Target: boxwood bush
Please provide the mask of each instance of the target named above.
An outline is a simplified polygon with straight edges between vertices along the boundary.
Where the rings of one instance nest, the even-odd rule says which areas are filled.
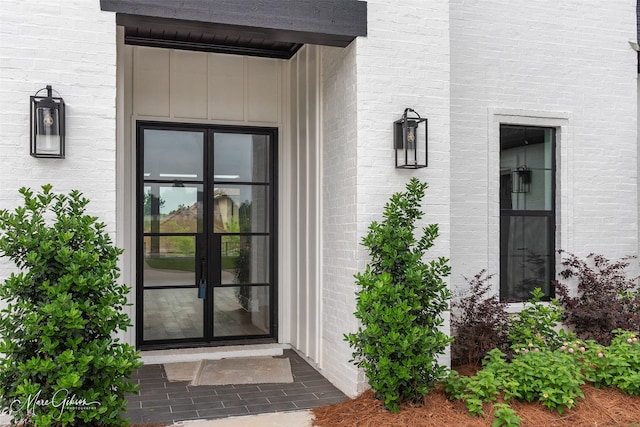
[[[420,238],[415,237],[415,222],[423,216],[421,204],[427,185],[412,177],[405,191],[394,194],[384,208],[384,221],[371,223],[368,234],[363,238],[363,245],[368,248],[371,259],[364,272],[356,275],[357,284],[361,287],[357,295],[357,310],[354,315],[363,323],[357,332],[345,336],[354,351],[353,356],[357,366],[363,369],[378,399],[384,401],[386,408],[393,412],[398,412],[400,403],[407,402],[421,402],[424,394],[434,387],[439,380],[447,374],[447,368],[438,364],[438,356],[443,354],[451,339],[439,329],[443,323],[443,312],[447,310],[450,294],[444,279],[450,272],[448,260],[441,257],[425,263],[423,257],[438,235],[438,227],[435,223],[425,227]]]
[[[84,212],[88,201],[77,190],[66,195],[53,193],[49,184],[36,194],[25,188],[20,189],[25,204],[12,211],[0,210],[0,255],[8,258],[17,265],[18,272],[11,274],[0,288],[0,297],[8,303],[0,317],[0,352],[5,355],[0,361],[0,403],[4,411],[11,414],[14,422],[26,426],[85,426],[128,425],[120,416],[126,407],[125,394],[135,392],[138,386],[125,380],[140,364],[139,355],[132,346],[120,342],[113,335],[131,326],[129,316],[122,312],[130,288],[118,282],[119,272],[117,261],[122,251],[113,246],[102,222]]]

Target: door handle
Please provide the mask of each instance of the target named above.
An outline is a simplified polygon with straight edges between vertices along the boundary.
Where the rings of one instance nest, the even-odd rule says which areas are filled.
[[[207,289],[207,284],[206,280],[204,276],[205,268],[205,260],[203,257],[201,260],[201,277],[198,284],[198,298],[201,299],[206,299]]]
[[[206,297],[207,289],[207,284],[205,279],[203,278],[201,278],[199,282],[198,293],[198,298],[201,299],[205,299]]]

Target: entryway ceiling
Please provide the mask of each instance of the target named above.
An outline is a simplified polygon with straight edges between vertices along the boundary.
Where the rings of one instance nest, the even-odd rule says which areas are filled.
[[[342,47],[346,47],[358,36],[367,36],[367,1],[350,0],[147,0],[100,0],[101,10],[115,12],[117,25],[125,26],[125,44],[245,55],[289,59],[304,43]]]

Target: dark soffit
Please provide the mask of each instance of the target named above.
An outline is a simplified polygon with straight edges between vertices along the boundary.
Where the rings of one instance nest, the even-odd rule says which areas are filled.
[[[357,37],[367,35],[367,1],[347,0],[147,0],[100,0],[101,10],[115,12],[117,24],[125,27],[125,43],[138,45],[226,53],[290,59],[304,43],[345,47]]]

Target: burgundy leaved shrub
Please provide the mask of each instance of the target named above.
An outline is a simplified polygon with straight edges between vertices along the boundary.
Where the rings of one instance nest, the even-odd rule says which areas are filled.
[[[579,339],[592,339],[603,345],[609,345],[614,335],[612,331],[619,329],[640,332],[640,296],[636,284],[637,277],[630,277],[627,270],[633,257],[626,257],[616,261],[612,261],[601,255],[591,253],[585,258],[581,258],[571,253],[560,250],[564,255],[562,262],[564,268],[559,274],[563,280],[577,282],[577,293],[573,297],[566,283],[555,282],[557,300],[565,310],[564,324],[572,328]]]
[[[452,300],[451,323],[454,340],[451,347],[452,365],[473,364],[478,364],[490,350],[497,348],[507,352],[510,323],[510,317],[506,310],[507,304],[500,302],[498,295],[492,292],[490,280],[494,275],[487,275],[484,269],[470,279],[465,277],[468,283],[466,292]]]

